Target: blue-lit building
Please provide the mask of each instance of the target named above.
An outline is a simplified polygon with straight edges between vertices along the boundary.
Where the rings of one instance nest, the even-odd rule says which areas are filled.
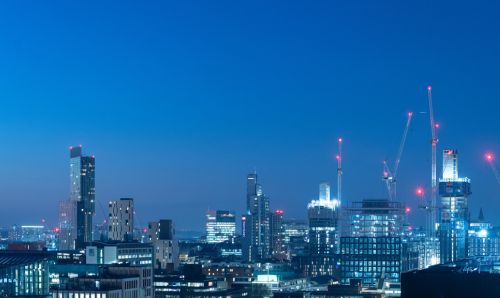
[[[440,262],[443,263],[456,261],[467,257],[469,220],[468,201],[471,191],[470,179],[466,178],[459,178],[458,171],[458,150],[446,149],[443,152],[443,164],[442,177],[439,181],[439,190],[440,200],[438,217],[438,235],[440,246]]]
[[[0,297],[47,297],[49,294],[49,267],[54,263],[56,258],[55,254],[41,251],[0,251]]]
[[[345,219],[340,240],[340,275],[342,284],[350,284],[351,280],[358,279],[365,285],[373,286],[382,280],[395,283],[399,282],[403,264],[403,231],[405,219],[405,208],[400,202],[396,202],[385,199],[365,199],[360,202],[353,202],[345,211]]]
[[[338,227],[337,221],[338,201],[330,199],[330,185],[327,183],[320,183],[320,194],[318,200],[312,200],[308,205],[309,233],[309,255],[306,267],[306,274],[313,277],[327,275],[331,276],[334,275],[336,264],[336,255],[337,251]]]
[[[479,215],[476,220],[471,220],[469,225],[468,236],[468,257],[495,256],[500,256],[500,240],[498,228],[494,228],[491,223],[485,220],[482,209],[480,209]]]

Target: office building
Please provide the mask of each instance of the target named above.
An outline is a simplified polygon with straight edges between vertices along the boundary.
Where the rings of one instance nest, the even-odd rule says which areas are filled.
[[[134,225],[134,202],[132,198],[121,198],[121,199],[109,202],[108,234],[108,239],[112,241],[129,241],[133,239]]]
[[[94,241],[87,246],[85,250],[86,262],[88,264],[108,265],[111,264],[128,264],[132,266],[148,266],[152,267],[154,263],[154,253],[152,245],[138,242],[124,242],[110,241],[104,242],[98,241]]]
[[[177,239],[175,239],[175,232],[173,220],[163,219],[158,221],[149,223],[148,228],[149,238],[154,248],[155,259],[154,268],[165,270],[170,272],[176,270],[179,265],[179,244]]]
[[[47,297],[49,294],[49,268],[55,261],[55,254],[39,251],[4,251],[0,250],[0,297]]]
[[[269,198],[263,194],[262,186],[258,182],[256,173],[252,173],[247,176],[247,213],[244,219],[245,224],[244,229],[243,254],[244,259],[248,261],[252,261],[268,259],[270,256],[271,247],[270,242],[270,215]]]
[[[111,266],[104,266],[96,267],[97,272],[89,272],[81,276],[74,276],[75,274],[70,278],[66,277],[62,277],[62,281],[58,284],[53,286],[52,293],[52,298],[149,298],[154,297],[153,282],[153,271],[151,267],[144,266],[109,265]]]
[[[284,214],[283,210],[278,209],[273,212],[270,216],[270,228],[271,256],[276,259],[280,260],[284,260],[288,258],[287,253],[287,247],[285,243],[284,235],[283,214]]]
[[[360,279],[363,285],[373,286],[383,281],[399,283],[402,266],[402,240],[406,209],[401,203],[384,199],[365,199],[360,202],[353,202],[345,211],[345,220],[340,241],[340,250],[341,284],[350,284],[351,280]]]
[[[458,165],[458,150],[446,149],[443,152],[443,175],[439,182],[439,191],[440,199],[438,225],[438,235],[440,246],[440,262],[443,263],[456,261],[467,257],[468,236],[469,222],[468,200],[471,193],[470,179],[466,178],[459,178]]]
[[[481,208],[477,219],[471,221],[469,225],[468,236],[468,257],[495,256],[500,256],[500,238],[498,234],[498,229],[495,229],[490,222],[486,221],[484,217],[483,211]]]
[[[222,210],[214,211],[207,211],[206,234],[206,239],[207,243],[212,244],[220,243],[225,242],[234,242],[234,238],[236,234],[236,222],[235,213],[233,212]]]
[[[334,275],[336,259],[335,258],[337,250],[338,228],[336,212],[338,211],[336,202],[330,198],[330,185],[327,183],[320,183],[319,200],[312,200],[308,205],[309,233],[309,259],[306,268],[307,274],[311,276]]]
[[[70,147],[70,201],[60,205],[60,245],[62,249],[79,249],[84,248],[86,243],[92,242],[93,218],[95,211],[95,158],[92,156],[82,156],[82,145],[74,147]]]

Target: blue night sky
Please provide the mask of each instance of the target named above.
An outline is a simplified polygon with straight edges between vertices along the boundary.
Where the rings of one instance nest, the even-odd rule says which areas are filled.
[[[207,208],[244,212],[246,174],[256,168],[265,192],[270,196],[272,208],[283,208],[287,217],[306,218],[306,203],[317,196],[319,181],[336,181],[336,138],[344,136],[344,198],[350,201],[387,195],[381,176],[383,158],[394,160],[409,110],[415,115],[399,170],[398,197],[414,209],[410,219],[418,223],[417,199],[414,194],[416,185],[430,186],[430,130],[427,109],[426,85],[433,85],[435,116],[440,125],[438,153],[448,145],[460,151],[459,173],[472,179],[471,213],[476,216],[481,205],[487,218],[500,225],[500,187],[482,156],[487,149],[500,154],[500,117],[500,41],[498,37],[500,3],[493,1],[383,1],[265,1],[261,2],[221,1],[79,1],[12,1],[0,3],[0,160],[0,225],[37,223],[44,217],[53,225],[57,220],[57,203],[69,196],[69,145],[83,144],[85,153],[96,155],[96,198],[107,211],[107,201],[121,197],[135,197],[138,224],[161,218],[174,218],[178,228],[202,230]],[[108,213],[97,206],[97,219]]]

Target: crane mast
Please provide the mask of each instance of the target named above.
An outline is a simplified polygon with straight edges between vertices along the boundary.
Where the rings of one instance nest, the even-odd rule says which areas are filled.
[[[436,131],[437,125],[434,119],[432,99],[432,88],[430,85],[427,87],[429,110],[430,122],[432,139],[431,140],[432,151],[431,162],[432,163],[431,168],[431,204],[430,208],[431,224],[431,233],[434,237],[435,228],[436,214],[435,215],[437,203],[437,185],[436,162],[436,149],[438,141]]]
[[[343,140],[342,138],[338,138],[338,153],[336,157],[338,165],[337,170],[337,199],[340,206],[341,200],[342,180],[342,144]]]

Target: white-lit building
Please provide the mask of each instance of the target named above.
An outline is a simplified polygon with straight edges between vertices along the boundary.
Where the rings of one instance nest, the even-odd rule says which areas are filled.
[[[235,213],[233,212],[222,210],[214,211],[207,211],[206,234],[206,239],[207,243],[214,244],[225,242],[233,242],[236,232],[236,228]]]

